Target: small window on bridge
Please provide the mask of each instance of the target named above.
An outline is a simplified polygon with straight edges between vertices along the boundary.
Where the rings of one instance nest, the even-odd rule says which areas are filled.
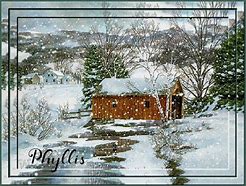
[[[112,102],[112,106],[113,108],[117,107],[117,102],[115,101]]]
[[[148,101],[144,101],[144,106],[145,108],[149,108],[150,106],[150,102]]]

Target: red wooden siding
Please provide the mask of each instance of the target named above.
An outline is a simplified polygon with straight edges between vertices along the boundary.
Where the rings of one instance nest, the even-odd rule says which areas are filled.
[[[156,103],[156,99],[154,97],[147,95],[132,95],[118,96],[102,95],[100,96],[94,96],[92,100],[92,106],[93,118],[96,119],[134,119],[155,120],[159,120],[161,119],[159,111]],[[160,99],[162,107],[165,113],[166,113],[166,96],[160,96]],[[145,101],[149,101],[149,108],[144,107],[144,103]],[[113,107],[113,102],[116,102],[116,107]]]

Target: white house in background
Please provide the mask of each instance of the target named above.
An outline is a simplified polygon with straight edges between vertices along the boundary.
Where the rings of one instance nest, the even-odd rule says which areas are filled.
[[[64,74],[62,72],[53,70],[51,69],[46,70],[43,74],[44,84],[62,84],[63,82]]]
[[[43,69],[38,71],[37,68],[35,71],[37,72],[31,73],[26,75],[21,78],[24,84],[47,84],[45,85],[52,84],[67,84],[74,83],[74,81],[71,75],[63,74],[62,72],[53,70],[54,69],[48,68],[47,69]]]
[[[73,80],[72,76],[68,75],[65,74],[62,79],[62,84],[69,84],[73,82]]]
[[[63,72],[52,70],[53,69],[48,69],[44,71],[42,77],[43,75],[43,83],[46,84],[69,84],[73,82],[73,80],[72,76],[65,74],[61,73]]]
[[[42,84],[43,82],[43,78],[40,74],[39,76],[38,73],[32,73],[28,74],[22,77],[22,79],[25,85],[26,84]]]

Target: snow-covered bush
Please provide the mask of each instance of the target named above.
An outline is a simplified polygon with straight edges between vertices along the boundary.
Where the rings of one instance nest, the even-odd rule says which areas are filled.
[[[178,149],[181,145],[182,147],[183,142],[182,138],[180,136],[180,132],[177,131],[176,128],[173,128],[169,126],[169,128],[159,128],[156,134],[152,136],[154,137],[152,139],[154,149],[158,158],[164,159],[168,161],[171,160],[180,158],[178,157],[180,156],[176,153],[175,149]]]
[[[28,134],[32,136],[36,136],[39,140],[41,140],[49,136],[50,133],[54,130],[53,123],[51,119],[51,116],[50,109],[46,100],[42,99],[38,100],[38,101],[37,105],[33,106],[28,102],[27,98],[23,97],[19,103],[18,108],[18,124],[19,130],[18,132]],[[17,135],[17,103],[16,99],[15,99],[10,109],[11,109],[10,118],[10,134],[11,136],[15,136]],[[2,128],[3,130],[3,134],[2,136],[4,140],[7,140],[8,134],[8,117],[7,113],[8,107],[8,103],[6,102],[4,106],[5,111],[7,112],[3,112],[3,116],[2,118],[3,124]]]
[[[3,140],[7,140],[8,136],[8,116],[7,112],[8,108],[8,101],[7,99],[3,106],[2,117],[2,138]]]
[[[20,103],[18,110],[19,127],[20,131],[27,134],[29,133],[28,129],[30,128],[28,127],[32,125],[32,120],[30,112],[31,112],[31,107],[26,98],[24,97],[23,97]]]
[[[64,118],[65,113],[68,113],[69,109],[69,104],[67,103],[63,105],[59,105],[58,110],[58,119],[61,120]]]
[[[39,141],[40,140],[46,137],[51,131],[53,127],[52,125],[50,109],[46,100],[45,99],[41,99],[40,101],[39,99],[37,106],[32,109],[30,113],[31,121],[32,119],[33,123],[27,127],[29,127],[29,134],[34,136],[38,136]]]

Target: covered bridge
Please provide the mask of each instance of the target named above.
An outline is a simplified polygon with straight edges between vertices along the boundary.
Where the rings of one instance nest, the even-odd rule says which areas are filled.
[[[115,78],[106,78],[100,83],[101,90],[98,94],[93,97],[92,102],[92,113],[94,119],[132,119],[139,120],[137,119],[148,120],[160,120],[161,116],[158,108],[156,99],[153,95],[153,90],[157,90],[159,95],[160,103],[165,115],[166,119],[181,118],[183,117],[183,102],[184,98],[183,89],[179,79],[171,83],[166,82],[165,79],[159,78],[155,85],[147,80],[146,79],[130,78],[119,79]]]

